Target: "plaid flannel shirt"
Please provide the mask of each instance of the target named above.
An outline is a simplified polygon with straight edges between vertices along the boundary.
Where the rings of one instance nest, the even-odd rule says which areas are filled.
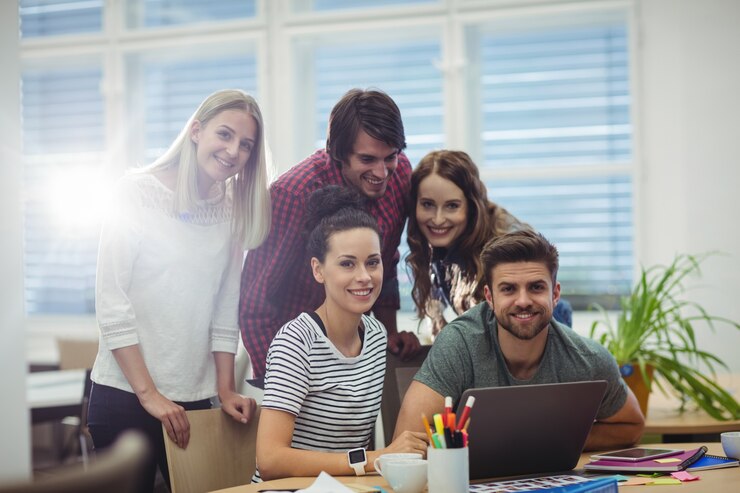
[[[266,355],[273,337],[283,325],[305,311],[315,310],[324,301],[324,287],[314,280],[305,249],[304,228],[304,215],[308,198],[312,192],[326,185],[343,185],[344,181],[340,170],[324,150],[319,150],[283,174],[271,186],[272,212],[272,227],[267,239],[259,248],[248,252],[242,273],[240,298],[239,321],[243,342],[250,356],[255,379],[264,376]],[[397,266],[399,259],[398,247],[407,215],[406,201],[410,191],[411,166],[407,157],[401,153],[398,159],[398,165],[388,184],[385,194],[380,198],[369,202],[369,212],[377,219],[382,238],[382,258],[384,269],[383,289],[374,307],[400,308],[397,274]]]

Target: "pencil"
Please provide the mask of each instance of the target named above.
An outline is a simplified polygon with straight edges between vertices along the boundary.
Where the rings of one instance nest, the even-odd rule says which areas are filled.
[[[433,440],[432,433],[428,419],[425,414],[422,414],[422,418],[424,427],[426,432],[429,439],[429,442],[432,447],[435,448],[434,442]]]

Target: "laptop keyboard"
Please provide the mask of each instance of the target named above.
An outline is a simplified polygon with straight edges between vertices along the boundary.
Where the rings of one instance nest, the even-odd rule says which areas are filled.
[[[504,493],[526,491],[537,490],[583,483],[591,481],[591,479],[573,475],[555,475],[543,477],[511,480],[497,481],[480,484],[470,485],[469,492],[474,493]]]

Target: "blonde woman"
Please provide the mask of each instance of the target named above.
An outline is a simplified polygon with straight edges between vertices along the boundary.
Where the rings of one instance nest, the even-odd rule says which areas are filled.
[[[271,223],[264,128],[260,109],[253,98],[240,90],[222,90],[211,95],[203,101],[165,154],[145,169],[125,175],[116,186],[114,205],[102,229],[98,258],[96,290],[96,313],[100,334],[100,347],[92,373],[93,384],[88,422],[96,449],[106,448],[123,430],[135,428],[148,434],[154,453],[141,491],[153,489],[157,465],[169,485],[162,429],[182,448],[188,447],[189,425],[185,410],[211,408],[211,398],[218,396],[223,411],[245,424],[255,410],[255,402],[236,393],[233,370],[239,335],[237,318],[240,270],[244,249],[256,248],[266,237]]]

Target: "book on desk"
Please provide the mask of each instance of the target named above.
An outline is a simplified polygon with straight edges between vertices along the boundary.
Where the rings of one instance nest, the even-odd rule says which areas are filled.
[[[667,457],[648,460],[643,460],[631,462],[601,459],[584,464],[584,469],[588,470],[609,471],[617,471],[629,473],[673,472],[685,470],[703,457],[707,451],[706,445],[695,449],[687,450],[680,454]]]
[[[740,460],[716,455],[705,454],[703,457],[687,468],[687,471],[694,471],[716,469],[731,467],[738,467],[740,464]]]

